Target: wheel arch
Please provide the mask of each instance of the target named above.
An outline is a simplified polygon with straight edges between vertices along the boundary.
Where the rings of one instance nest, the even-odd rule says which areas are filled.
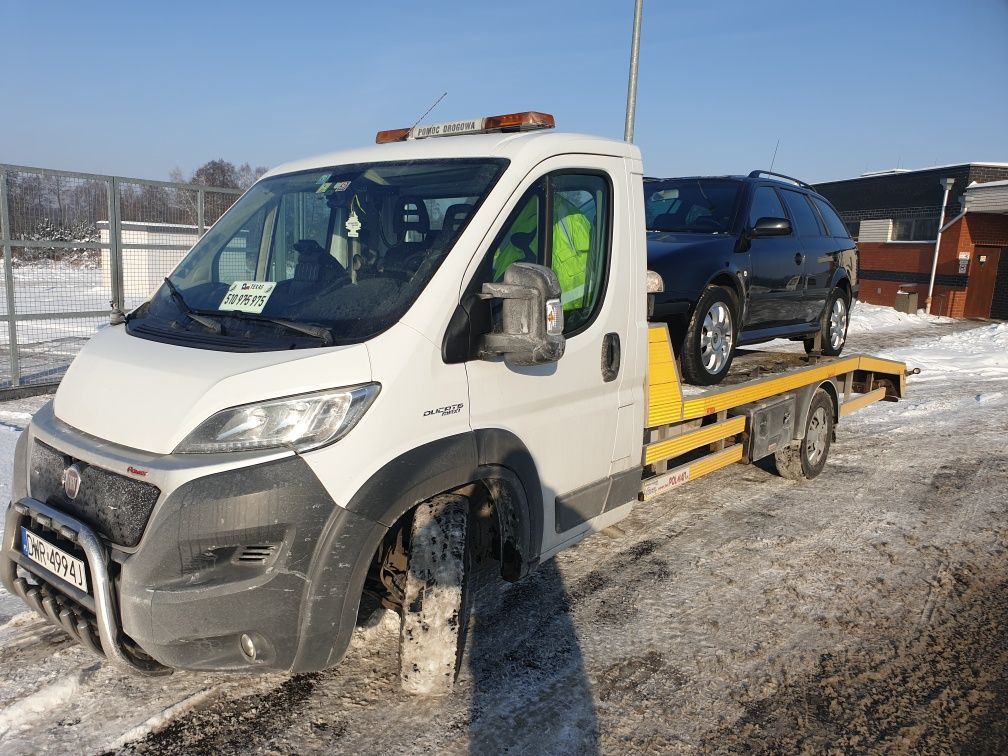
[[[720,286],[730,291],[733,295],[739,308],[737,315],[740,321],[739,326],[741,331],[742,312],[745,303],[743,287],[741,282],[738,276],[732,275],[728,270],[720,270],[710,278],[706,286]]]
[[[491,496],[502,536],[502,577],[513,581],[525,576],[536,566],[542,546],[543,508],[539,478],[532,456],[517,435],[501,429],[483,429],[435,440],[405,452],[382,466],[361,486],[345,507],[336,507],[318,543],[308,579],[301,617],[301,639],[292,672],[325,669],[339,662],[345,653],[354,627],[367,574],[385,535],[419,504],[435,496],[477,484],[485,487]]]
[[[853,287],[850,279],[845,269],[841,268],[836,271],[830,289],[839,288],[845,292],[848,308],[848,310],[853,299]]]
[[[826,380],[800,389],[796,396],[796,415],[793,427],[793,440],[800,440],[804,438],[806,425],[811,403],[814,396],[819,389],[823,389],[830,398],[833,410],[833,421],[835,426],[839,418],[839,392],[835,382],[831,379]]]

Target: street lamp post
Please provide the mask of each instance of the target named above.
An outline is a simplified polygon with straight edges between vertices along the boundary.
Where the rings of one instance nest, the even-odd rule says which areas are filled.
[[[643,0],[636,0],[635,7],[630,65],[624,138],[625,142],[633,142],[637,83],[642,10]]]

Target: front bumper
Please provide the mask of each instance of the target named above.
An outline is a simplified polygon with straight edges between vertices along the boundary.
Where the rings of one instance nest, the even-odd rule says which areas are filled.
[[[153,675],[170,669],[309,671],[337,664],[349,643],[368,566],[386,527],[337,506],[301,457],[289,455],[191,478],[174,489],[164,486],[137,548],[129,549],[116,545],[61,508],[58,498],[38,502],[27,490],[25,448],[36,441],[26,433],[19,451],[12,488],[17,498],[8,509],[0,559],[0,580],[14,593],[85,646],[132,671]],[[20,528],[27,527],[87,563],[91,593],[85,595],[20,554]],[[241,651],[240,636],[251,637],[257,650],[253,659]],[[59,449],[58,440],[46,436],[45,443]]]

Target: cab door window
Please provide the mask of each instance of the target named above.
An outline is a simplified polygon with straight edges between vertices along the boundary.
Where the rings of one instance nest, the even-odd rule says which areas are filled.
[[[600,175],[562,172],[549,175],[530,189],[518,204],[491,248],[478,279],[500,281],[508,267],[515,262],[529,262],[551,267],[556,274],[561,288],[561,300],[565,316],[565,335],[578,330],[593,318],[603,298],[609,264],[611,191],[607,180]]]

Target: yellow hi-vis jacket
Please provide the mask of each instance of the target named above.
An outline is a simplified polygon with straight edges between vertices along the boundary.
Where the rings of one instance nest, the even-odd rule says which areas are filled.
[[[591,224],[583,213],[560,195],[554,197],[554,209],[552,267],[557,276],[561,290],[561,301],[564,310],[580,309],[584,303],[586,277],[591,241]],[[501,280],[506,269],[515,261],[535,261],[526,259],[530,253],[534,258],[537,245],[538,217],[538,203],[530,201],[515,220],[506,243],[496,252],[493,263],[494,280]],[[533,234],[528,244],[528,249],[519,249],[514,243],[514,234]]]

